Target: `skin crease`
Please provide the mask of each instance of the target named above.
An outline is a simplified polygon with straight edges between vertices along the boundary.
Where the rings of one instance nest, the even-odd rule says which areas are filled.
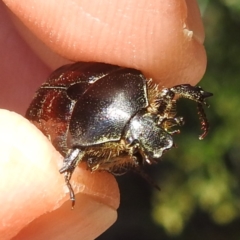
[[[192,0],[157,0],[132,0],[72,1],[63,0],[55,1],[27,1],[6,0],[0,3],[0,46],[1,64],[0,79],[1,83],[0,96],[0,107],[23,114],[30,102],[35,91],[46,78],[52,70],[69,61],[94,61],[105,62],[123,66],[136,68],[142,70],[146,76],[151,77],[161,85],[168,86],[184,83],[196,84],[202,77],[205,71],[206,63],[206,57],[203,45],[204,37],[204,31],[196,1]],[[94,239],[109,227],[116,219],[116,210],[119,204],[119,191],[114,177],[107,173],[97,173],[91,174],[83,164],[77,170],[73,177],[73,184],[77,193],[76,208],[71,212],[63,177],[57,172],[61,165],[62,158],[45,137],[38,130],[19,115],[2,109],[0,113],[0,202],[2,208],[0,215],[0,239],[10,239],[23,229],[15,239]]]

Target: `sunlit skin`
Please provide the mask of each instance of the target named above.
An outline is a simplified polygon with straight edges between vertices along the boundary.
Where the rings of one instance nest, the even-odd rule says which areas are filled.
[[[11,11],[1,2],[0,7],[1,53],[0,78],[1,83],[0,94],[0,107],[23,114],[31,100],[35,91],[54,69],[70,61],[96,61],[140,69],[146,76],[154,78],[155,82],[167,87],[183,83],[189,83],[193,85],[200,81],[205,71],[206,63],[206,57],[203,45],[204,35],[202,23],[196,1],[190,0],[132,1],[101,1],[101,5],[97,5],[95,1],[30,1],[3,1]],[[85,170],[85,166],[81,165],[74,174],[73,179],[77,202],[74,212],[70,210],[69,196],[64,184],[64,180],[58,171],[61,165],[62,158],[40,131],[19,115],[2,110],[0,120],[0,192],[0,201],[2,208],[0,215],[2,221],[0,225],[0,239],[9,239],[36,218],[47,212],[52,212],[41,219],[30,224],[22,236],[22,240],[29,236],[33,239],[54,239],[55,234],[72,239],[94,239],[111,225],[116,219],[117,215],[116,210],[119,204],[119,191],[114,177],[107,173],[91,173]],[[39,228],[39,232],[34,231]]]

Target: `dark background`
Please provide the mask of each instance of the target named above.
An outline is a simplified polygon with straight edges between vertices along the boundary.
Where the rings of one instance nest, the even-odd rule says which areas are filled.
[[[123,239],[146,240],[172,239],[176,240],[199,239],[235,240],[240,238],[240,124],[240,32],[240,0],[199,0],[206,33],[206,39],[205,44],[208,57],[208,66],[207,71],[200,85],[206,90],[214,93],[214,97],[207,99],[211,106],[206,112],[211,125],[211,131],[205,140],[199,142],[198,137],[200,133],[199,123],[195,104],[183,100],[179,105],[179,115],[185,116],[186,124],[181,130],[182,133],[175,138],[178,148],[172,150],[163,156],[163,161],[158,165],[145,169],[148,173],[158,184],[162,188],[160,193],[139,176],[131,173],[118,178],[121,194],[121,203],[118,220],[114,225],[97,239],[102,240],[119,240]]]

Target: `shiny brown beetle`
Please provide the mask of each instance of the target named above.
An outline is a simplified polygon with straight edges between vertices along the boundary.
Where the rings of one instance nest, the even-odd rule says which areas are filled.
[[[102,63],[76,63],[63,66],[52,73],[48,79],[37,92],[26,113],[26,117],[46,135],[55,147],[64,157],[63,167],[59,171],[65,174],[65,180],[70,192],[70,197],[74,206],[75,198],[70,182],[73,171],[80,161],[86,161],[88,167],[91,171],[102,170],[108,171],[116,175],[122,174],[131,169],[137,169],[146,163],[154,163],[160,159],[163,152],[173,147],[173,134],[180,132],[171,128],[183,125],[183,117],[176,117],[176,99],[180,96],[197,102],[203,133],[199,138],[203,139],[207,134],[209,127],[203,108],[206,103],[204,99],[213,95],[199,87],[195,87],[188,84],[179,85],[169,88],[158,89],[157,85],[146,79],[140,71]]]

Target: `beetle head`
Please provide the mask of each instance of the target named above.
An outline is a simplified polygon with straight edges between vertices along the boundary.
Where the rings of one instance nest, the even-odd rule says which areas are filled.
[[[126,142],[130,145],[136,145],[138,150],[143,154],[148,162],[152,160],[158,160],[162,156],[163,152],[173,147],[173,140],[172,136],[159,125],[159,118],[157,115],[147,112],[142,111],[136,114],[131,120],[128,124],[125,130],[125,136]]]

